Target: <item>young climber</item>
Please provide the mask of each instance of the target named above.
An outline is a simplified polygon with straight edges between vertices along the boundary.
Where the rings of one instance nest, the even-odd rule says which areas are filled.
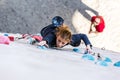
[[[86,46],[86,50],[89,50],[87,51],[92,52],[91,47],[92,49],[92,46],[88,38],[85,34],[80,34],[82,33],[78,34],[71,34],[71,32],[68,26],[63,24],[63,25],[60,26],[55,28],[51,27],[48,27],[46,28],[47,30],[42,29],[41,32],[42,37],[43,35],[43,40],[38,43],[37,45],[50,47],[54,47],[61,48],[69,44],[74,47],[76,47],[80,45],[82,39],[83,41],[84,42]]]

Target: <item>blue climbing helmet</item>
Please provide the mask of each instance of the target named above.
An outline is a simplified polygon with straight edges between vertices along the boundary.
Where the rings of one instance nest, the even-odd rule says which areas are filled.
[[[59,16],[55,16],[52,20],[52,24],[57,27],[61,26],[64,22],[63,18]]]

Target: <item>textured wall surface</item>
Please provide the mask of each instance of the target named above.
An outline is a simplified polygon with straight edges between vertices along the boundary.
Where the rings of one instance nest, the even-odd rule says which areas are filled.
[[[53,17],[58,15],[64,18],[66,23],[70,26],[71,26],[71,28],[75,33],[75,30],[72,25],[71,22],[72,15],[75,9],[74,6],[76,6],[80,7],[80,1],[78,0],[75,2],[71,0],[0,0],[0,31],[4,32],[21,33],[34,33],[39,32],[41,28],[47,26],[49,24],[51,24],[51,20]]]
[[[93,45],[93,46],[101,48],[104,47],[107,49],[116,51],[120,51],[120,21],[119,23],[120,18],[119,13],[120,15],[120,4],[119,6],[120,0],[0,0],[0,32],[20,33],[38,33],[41,29],[42,28],[50,24],[51,24],[51,20],[53,17],[58,15],[64,18],[65,20],[65,24],[69,25],[73,32],[79,32],[87,34],[89,37]],[[105,25],[105,29],[103,33],[98,35],[93,35],[95,34],[88,35],[88,32],[90,25],[90,17],[94,15],[101,15],[104,17],[106,26]]]

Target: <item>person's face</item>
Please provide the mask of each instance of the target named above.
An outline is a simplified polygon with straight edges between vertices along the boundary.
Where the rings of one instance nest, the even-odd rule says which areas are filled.
[[[56,47],[60,48],[64,46],[69,42],[67,41],[66,40],[61,38],[61,36],[57,36],[56,41]]]
[[[100,19],[98,18],[96,18],[94,22],[94,25],[99,25],[100,23]]]

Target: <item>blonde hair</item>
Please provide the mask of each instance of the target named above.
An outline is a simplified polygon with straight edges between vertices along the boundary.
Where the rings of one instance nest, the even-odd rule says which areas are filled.
[[[56,36],[59,36],[69,42],[70,42],[72,35],[70,30],[68,26],[63,24],[64,25],[59,26],[61,27],[56,28]]]

